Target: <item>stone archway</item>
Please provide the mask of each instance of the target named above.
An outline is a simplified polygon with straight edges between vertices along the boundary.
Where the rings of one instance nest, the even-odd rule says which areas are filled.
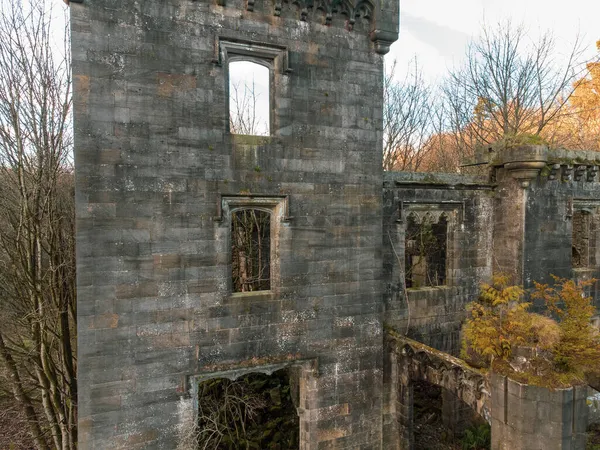
[[[486,375],[457,358],[402,336],[389,334],[386,338],[387,357],[384,383],[388,396],[388,408],[384,414],[385,438],[384,445],[385,449],[410,450],[414,449],[413,418],[413,382],[425,382],[442,388],[449,400],[454,399],[469,407],[491,425],[491,398],[489,385]]]

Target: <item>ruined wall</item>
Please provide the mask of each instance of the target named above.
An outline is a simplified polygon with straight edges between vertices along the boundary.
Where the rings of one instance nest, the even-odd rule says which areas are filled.
[[[586,403],[587,387],[577,386],[566,389],[549,389],[530,385],[526,385],[494,373],[491,377],[490,385],[492,394],[492,450],[543,450],[548,449],[577,450],[585,448],[587,439],[586,430],[588,423],[588,407]]]
[[[600,226],[600,183],[598,177],[600,158],[596,152],[553,150],[539,145],[499,151],[494,157],[492,170],[495,186],[494,270],[512,274],[517,282],[523,284],[525,288],[532,288],[534,281],[552,283],[551,274],[564,278],[587,279],[600,276],[599,238]],[[598,305],[599,296],[596,285],[591,291]],[[574,259],[574,247],[584,254]],[[577,231],[573,234],[574,224]]]
[[[396,330],[440,350],[456,354],[460,345],[458,333],[464,314],[465,304],[477,297],[480,282],[488,280],[492,272],[512,275],[514,282],[532,289],[533,281],[552,282],[550,275],[579,279],[600,278],[600,183],[598,179],[599,155],[594,152],[551,150],[541,146],[526,146],[519,148],[498,150],[491,155],[489,179],[447,174],[424,174],[393,172],[384,174],[384,275],[387,283],[385,321]],[[405,247],[408,217],[414,213],[421,217],[428,212],[444,211],[449,216],[446,266],[447,279],[442,287],[410,287],[406,290],[408,303],[404,295],[405,265]],[[600,307],[600,295],[597,284],[589,290]],[[574,246],[584,250],[577,264],[573,259]]]
[[[386,284],[384,322],[400,332],[439,350],[456,355],[460,347],[459,334],[461,324],[465,317],[465,305],[477,296],[480,283],[489,279],[492,268],[493,199],[492,186],[483,178],[442,174],[426,174],[391,172],[384,174],[384,234],[383,238],[384,258],[384,273]],[[429,211],[443,211],[449,218],[446,263],[446,285],[435,287],[415,287],[407,289],[404,295],[405,231],[408,217],[413,211],[422,216]]]
[[[346,2],[336,10],[328,0],[316,5],[292,2],[157,0],[126,2],[114,0],[86,0],[71,9],[75,106],[75,147],[77,214],[79,435],[81,448],[175,448],[182,426],[194,424],[192,385],[198,378],[244,365],[258,367],[284,361],[311,360],[316,369],[300,381],[302,448],[379,448],[381,441],[382,327],[381,229],[382,55],[397,36],[398,2]],[[244,202],[270,201],[276,245],[271,291],[253,295],[231,294],[230,217],[232,207]],[[268,60],[271,79],[271,137],[234,136],[228,132],[227,51]]]
[[[532,287],[532,281],[552,282],[549,275],[553,274],[562,277],[579,279],[600,278],[600,258],[596,256],[598,249],[596,243],[600,229],[600,181],[597,174],[600,157],[596,152],[571,152],[554,150],[547,153],[548,165],[530,186],[527,200],[525,245],[524,254],[525,262],[524,281],[525,287]],[[573,227],[577,213],[582,211],[591,217],[591,228],[585,231],[589,232],[589,242],[585,243],[590,253],[586,263],[582,263],[580,267],[573,267],[572,261]],[[600,297],[597,283],[592,292],[596,300],[596,305],[600,308]]]
[[[195,422],[194,387],[199,380],[238,373],[240,368],[262,371],[292,365],[298,376],[302,448],[381,448],[383,398],[383,370],[390,385],[396,370],[383,364],[383,322],[436,349],[457,354],[465,304],[477,296],[480,282],[488,280],[493,271],[507,268],[527,287],[551,273],[585,278],[596,274],[600,255],[595,225],[590,265],[571,270],[572,213],[581,210],[596,216],[599,196],[596,155],[577,157],[563,153],[534,152],[531,162],[514,155],[492,161],[495,182],[464,176],[398,173],[381,175],[383,54],[397,35],[398,5],[395,1],[330,2],[146,0],[142,2],[87,0],[72,4],[77,222],[79,427],[81,448],[175,448],[183,431]],[[271,213],[271,290],[252,294],[232,292],[231,217],[235,208],[261,206]],[[271,135],[265,137],[233,135],[228,131],[228,58],[260,60],[270,69]],[[405,236],[408,214],[421,218],[428,214],[447,221],[444,285],[404,288]]]
[[[491,423],[493,405],[491,401],[488,377],[485,373],[468,365],[464,361],[405,337],[398,333],[390,332],[385,336],[385,369],[384,380],[386,384],[386,399],[384,413],[384,448],[398,450],[412,450],[415,446],[413,405],[414,401],[414,382],[425,382],[442,388],[443,414],[452,414],[443,418],[444,423],[451,428],[459,423],[461,415],[470,413],[471,419],[477,417]]]

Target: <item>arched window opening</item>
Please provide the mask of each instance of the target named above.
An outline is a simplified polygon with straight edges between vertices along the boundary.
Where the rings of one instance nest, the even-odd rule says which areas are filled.
[[[233,134],[265,136],[270,135],[270,70],[266,66],[249,61],[231,61],[229,65],[229,112],[230,130]]]
[[[420,221],[415,214],[408,217],[405,236],[405,279],[407,288],[415,287],[440,286],[446,283],[447,234],[448,224],[447,218],[443,214],[436,223],[428,213]]]
[[[270,290],[271,266],[271,216],[270,212],[258,209],[241,209],[233,212],[231,225],[232,247],[232,278],[233,292],[248,292]]]
[[[572,268],[587,268],[592,266],[591,256],[592,238],[591,240],[592,230],[592,214],[586,211],[580,210],[574,212],[572,219]]]

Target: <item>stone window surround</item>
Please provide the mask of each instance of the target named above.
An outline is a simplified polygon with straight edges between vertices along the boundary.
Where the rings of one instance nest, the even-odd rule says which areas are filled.
[[[268,44],[260,42],[236,39],[237,38],[227,38],[217,37],[215,44],[215,54],[214,63],[219,66],[223,67],[225,71],[225,84],[227,103],[227,111],[230,111],[229,74],[229,62],[246,61],[261,65],[269,69],[269,102],[270,106],[269,123],[269,136],[275,135],[273,127],[275,123],[274,110],[274,100],[277,95],[276,87],[277,85],[276,80],[281,74],[285,75],[291,73],[289,65],[289,53],[287,47]]]
[[[266,375],[271,375],[275,372],[282,369],[286,369],[290,370],[290,383],[297,383],[298,395],[298,402],[297,413],[301,419],[305,412],[304,406],[306,402],[306,397],[310,395],[304,386],[306,386],[306,380],[313,379],[317,376],[318,368],[318,363],[317,359],[311,358],[306,359],[292,359],[284,361],[275,361],[270,364],[244,367],[240,367],[233,369],[227,369],[220,371],[194,374],[183,377],[183,392],[188,396],[192,398],[195,415],[198,413],[198,388],[200,383],[211,379],[226,378],[233,381],[243,376],[253,373],[260,373]]]
[[[574,214],[580,211],[591,215],[591,221],[590,240],[592,241],[590,244],[589,265],[586,267],[573,268],[572,270],[582,272],[593,270],[597,268],[600,261],[600,245],[596,245],[600,242],[600,203],[598,200],[578,199],[575,198],[571,200],[567,206],[567,217],[571,222],[572,227]],[[572,238],[572,229],[571,227],[571,240]]]
[[[226,247],[228,252],[229,272],[227,291],[230,297],[238,297],[268,295],[278,292],[281,285],[280,280],[279,243],[281,225],[289,221],[289,197],[285,195],[240,194],[238,195],[224,195],[219,197],[217,205],[218,209],[215,221],[221,225],[218,226],[227,228],[228,243]],[[246,292],[233,292],[231,273],[232,269],[231,240],[231,229],[232,213],[244,209],[256,209],[270,214],[270,236],[271,240],[270,247],[270,290]]]
[[[443,215],[447,221],[446,246],[446,273],[445,284],[440,286],[430,286],[426,289],[446,289],[457,284],[457,280],[455,280],[455,275],[457,264],[456,258],[457,254],[455,249],[456,233],[459,227],[462,227],[464,210],[464,202],[441,202],[401,201],[399,207],[399,218],[398,222],[403,225],[402,234],[405,237],[405,229],[407,225],[407,220],[409,216],[416,216],[419,224],[425,215],[429,215],[435,224]],[[423,288],[408,288],[409,291]],[[404,258],[401,263],[404,264]]]

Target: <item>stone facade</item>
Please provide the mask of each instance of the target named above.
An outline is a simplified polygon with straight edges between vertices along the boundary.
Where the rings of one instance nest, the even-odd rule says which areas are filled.
[[[79,343],[79,412],[81,448],[175,448],[181,428],[193,420],[191,386],[197,378],[250,365],[260,371],[276,363],[295,365],[315,361],[299,382],[302,448],[376,448],[381,440],[382,369],[382,227],[381,172],[383,54],[397,35],[398,1],[310,2],[151,0],[125,2],[114,0],[88,0],[71,6],[77,182],[77,232]],[[252,205],[257,202],[270,205],[274,238],[272,290],[248,294],[231,293],[230,205]],[[271,135],[264,138],[229,134],[228,95],[228,59],[260,60],[269,67],[271,80]]]
[[[384,250],[384,276],[389,284],[384,297],[386,313],[386,323],[410,337],[437,349],[456,355],[460,347],[459,336],[460,327],[465,315],[465,306],[477,295],[481,281],[490,278],[492,269],[492,258],[494,203],[494,190],[487,178],[425,173],[385,173],[383,190]],[[446,263],[447,280],[444,286],[404,289],[404,262],[405,230],[408,217],[412,211],[422,212],[445,211],[449,218]]]
[[[497,450],[544,450],[548,449],[565,450],[585,449],[587,438],[586,431],[588,423],[588,408],[586,404],[587,388],[583,386],[552,390],[535,386],[525,385],[500,375],[495,374],[491,376],[492,400],[494,406],[492,410],[492,449]]]
[[[195,386],[201,380],[290,367],[297,383],[302,449],[361,449],[394,448],[386,437],[394,373],[384,341],[384,324],[441,351],[456,355],[464,308],[494,271],[507,271],[529,288],[533,280],[548,281],[549,273],[586,278],[598,275],[596,237],[600,199],[596,154],[553,152],[538,148],[492,154],[487,178],[383,172],[381,168],[383,56],[398,33],[398,1],[145,0],[141,2],[86,0],[71,3],[77,218],[79,433],[81,448],[180,448],[187,428],[195,423]],[[231,216],[239,208],[259,208],[270,215],[270,290],[247,293],[232,290]],[[269,137],[245,136],[229,133],[228,62],[242,59],[258,61],[269,68],[271,113]],[[434,267],[445,272],[431,285],[405,288],[407,220],[444,224],[445,249]],[[587,242],[589,257],[572,269],[572,216],[579,211],[589,215],[588,238],[576,230],[577,241]],[[423,260],[413,267],[426,275],[433,265]]]

